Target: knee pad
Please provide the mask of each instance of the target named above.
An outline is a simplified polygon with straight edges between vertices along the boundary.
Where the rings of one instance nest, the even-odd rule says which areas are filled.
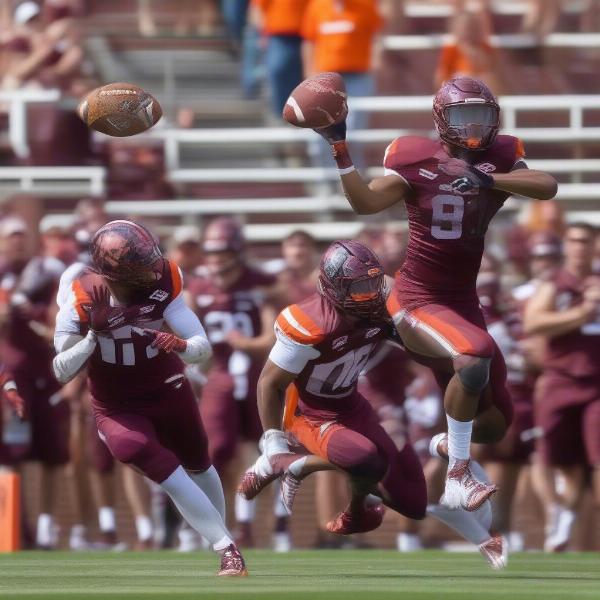
[[[461,382],[466,389],[473,393],[481,393],[485,388],[489,381],[490,372],[491,358],[473,357],[467,364],[456,371]]]
[[[354,457],[353,460],[349,460],[345,469],[351,476],[363,478],[375,481],[380,481],[386,474],[388,467],[388,462],[374,447],[371,451],[363,453]]]

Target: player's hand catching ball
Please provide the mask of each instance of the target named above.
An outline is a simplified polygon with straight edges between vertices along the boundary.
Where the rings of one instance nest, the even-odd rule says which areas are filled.
[[[110,291],[105,287],[94,286],[90,298],[90,303],[83,307],[88,314],[89,322],[89,327],[96,333],[113,329],[125,325],[129,321],[137,316],[139,309],[138,307],[129,307],[111,306],[110,301]]]
[[[440,162],[438,166],[440,170],[448,175],[457,177],[450,184],[453,190],[460,193],[467,193],[473,190],[482,189],[488,189],[494,187],[494,181],[493,177],[469,164],[463,160],[455,158],[451,158],[446,161]]]
[[[187,348],[187,342],[184,340],[171,333],[149,329],[144,329],[143,331],[144,335],[154,338],[151,344],[151,347],[167,353],[172,352],[184,352]]]

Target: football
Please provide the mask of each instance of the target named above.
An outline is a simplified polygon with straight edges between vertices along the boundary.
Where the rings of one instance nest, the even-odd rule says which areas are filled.
[[[343,78],[340,74],[333,72],[324,72],[304,80],[293,90],[286,103],[283,110],[283,116],[284,120],[298,127],[316,129],[326,127],[342,121],[347,115],[347,94]]]
[[[132,136],[147,130],[157,123],[162,115],[161,106],[153,96],[141,88],[129,83],[113,83],[95,89],[86,96],[80,103],[77,109],[77,113],[87,126],[100,132],[115,137],[123,137]]]

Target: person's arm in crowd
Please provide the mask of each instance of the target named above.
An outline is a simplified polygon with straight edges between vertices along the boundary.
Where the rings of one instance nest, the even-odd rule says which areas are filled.
[[[523,324],[526,335],[541,335],[549,338],[559,336],[578,329],[585,324],[595,318],[600,301],[600,294],[597,288],[586,293],[582,304],[560,311],[555,309],[556,291],[554,284],[548,282],[541,285],[532,298],[528,301],[525,311]]]
[[[274,308],[270,303],[265,303],[261,309],[260,315],[261,319],[261,331],[259,335],[253,337],[247,336],[237,330],[232,332],[228,335],[227,340],[234,349],[254,355],[264,355],[272,346],[275,340],[273,331],[273,327],[277,314]]]

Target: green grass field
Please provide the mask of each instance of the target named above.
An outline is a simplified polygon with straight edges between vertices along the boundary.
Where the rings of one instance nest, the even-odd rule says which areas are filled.
[[[173,552],[138,553],[51,553],[29,552],[11,555],[0,555],[0,598],[88,600],[114,598],[129,600],[166,598],[176,600],[205,598],[284,599],[335,599],[362,598],[369,600],[394,598],[443,600],[447,598],[492,600],[507,599],[511,600],[600,598],[600,554],[576,554],[562,555],[524,554],[514,555],[507,569],[499,573],[490,570],[477,554],[451,554],[433,551],[404,555],[391,551],[298,551],[283,556],[267,551],[247,551],[246,556],[251,576],[241,579],[217,579],[214,575],[217,565],[216,556],[206,553],[180,555]]]

